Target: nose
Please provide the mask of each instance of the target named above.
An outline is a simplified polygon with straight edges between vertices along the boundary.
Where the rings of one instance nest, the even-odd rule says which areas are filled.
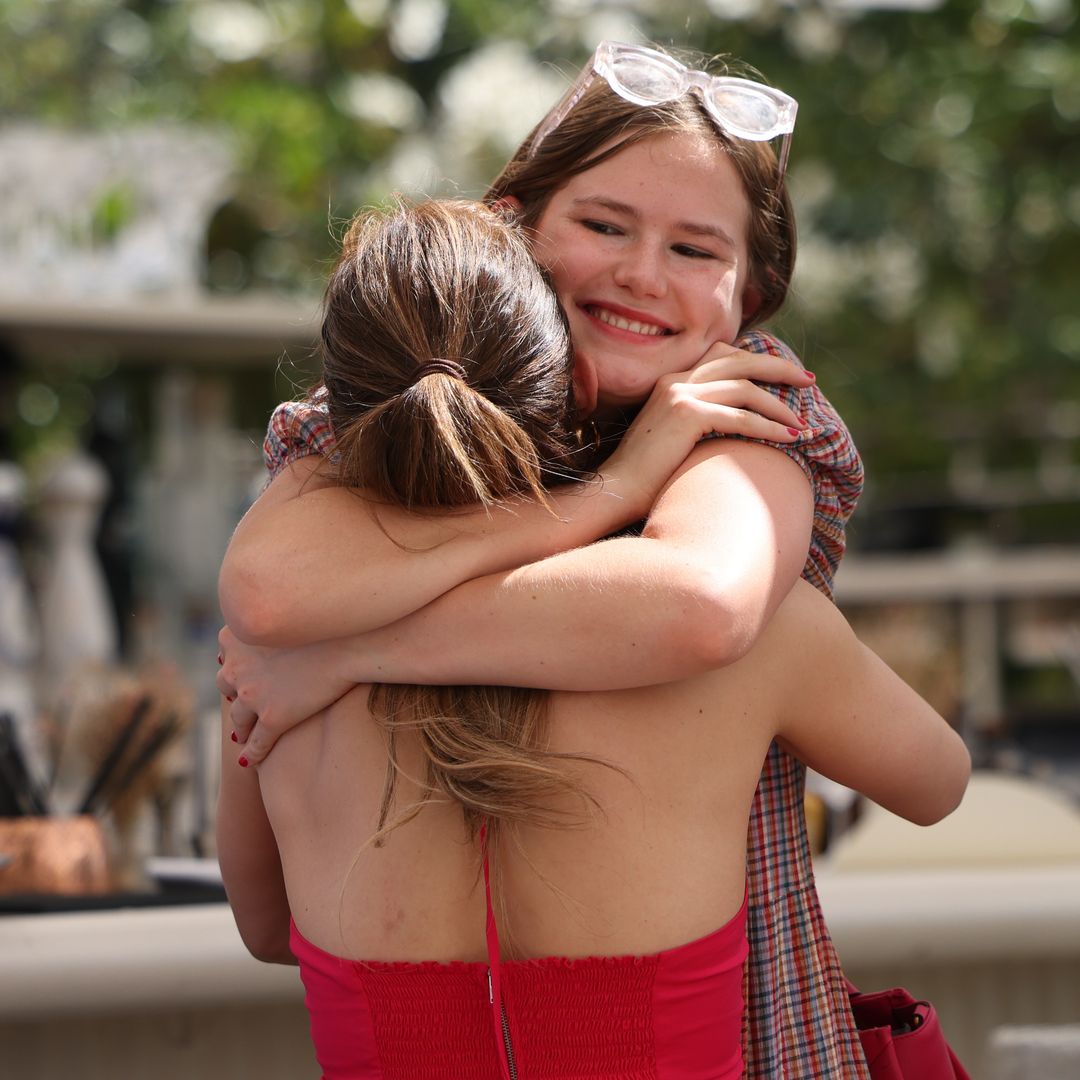
[[[643,242],[629,245],[624,249],[614,271],[613,278],[618,286],[627,290],[631,295],[645,297],[663,297],[667,290],[667,280],[666,267],[662,251],[654,244]]]

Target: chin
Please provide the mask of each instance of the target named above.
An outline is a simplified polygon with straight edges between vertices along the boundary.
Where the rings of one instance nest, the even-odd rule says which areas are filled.
[[[601,369],[598,373],[598,400],[602,403],[617,404],[621,407],[641,403],[648,398],[656,382],[651,374],[640,379],[628,379],[626,371],[618,371],[615,378],[605,378]]]
[[[617,401],[620,408],[639,406],[647,400],[655,386],[655,380],[633,386],[621,386],[614,389],[609,396],[609,400]]]

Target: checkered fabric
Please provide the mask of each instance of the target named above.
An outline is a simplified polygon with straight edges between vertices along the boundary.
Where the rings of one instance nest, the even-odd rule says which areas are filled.
[[[755,798],[749,828],[747,861],[750,898],[747,929],[750,947],[745,986],[744,1053],[747,1077],[756,1080],[869,1080],[839,964],[816,895],[804,814],[805,767],[774,745],[769,752]],[[794,444],[772,444],[795,460],[809,477],[815,496],[814,532],[803,576],[831,598],[834,572],[845,548],[845,527],[862,489],[863,475],[860,457],[840,417],[815,385],[805,389],[770,385],[766,386],[811,425]],[[273,413],[263,451],[272,476],[291,461],[312,453],[333,454],[334,443],[322,390],[306,401],[283,403]],[[800,361],[787,346],[770,334],[753,330],[734,343],[746,351]]]
[[[263,446],[264,460],[271,479],[289,464],[303,457],[316,453],[332,458],[336,445],[329,418],[325,387],[319,386],[306,400],[285,402],[276,407],[271,417]]]
[[[863,488],[863,464],[843,420],[814,383],[805,389],[767,384],[762,384],[810,425],[793,444],[770,443],[791,457],[806,473],[814,492],[815,506],[811,545],[802,576],[831,598],[833,577],[845,549],[845,528]],[[747,352],[780,356],[802,367],[799,357],[776,336],[760,331],[751,331],[738,338],[735,345]]]
[[[841,971],[822,913],[814,882],[804,813],[805,765],[772,745],[755,796],[749,826],[747,854],[749,901],[747,930],[750,952],[745,981],[744,1048],[745,1076],[754,1080],[870,1080]],[[815,504],[812,543],[802,576],[831,598],[834,573],[845,548],[845,527],[863,487],[863,472],[860,457],[842,420],[815,384],[806,390],[767,386],[811,426],[794,444],[774,444],[801,465],[813,485]],[[799,363],[794,353],[774,336],[755,330],[734,343],[748,352],[777,355]]]

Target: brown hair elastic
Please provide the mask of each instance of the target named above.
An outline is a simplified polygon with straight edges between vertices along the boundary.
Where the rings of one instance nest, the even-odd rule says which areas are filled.
[[[467,372],[461,364],[453,360],[442,358],[434,358],[422,364],[416,369],[410,385],[414,385],[421,380],[431,374],[442,373],[455,377],[463,381],[467,381]]]

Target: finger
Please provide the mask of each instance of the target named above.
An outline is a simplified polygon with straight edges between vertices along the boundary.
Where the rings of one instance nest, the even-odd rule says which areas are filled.
[[[236,697],[236,689],[230,678],[226,675],[224,667],[218,671],[215,681],[216,687],[222,696],[231,701]]]
[[[699,382],[727,379],[752,379],[759,382],[805,387],[814,383],[814,376],[798,365],[780,357],[739,353],[735,355],[705,360],[685,375],[686,381]]]
[[[731,408],[727,406],[713,405],[702,402],[702,420],[709,434],[720,435],[738,435],[746,438],[790,445],[806,434],[796,428],[772,421],[751,411]]]
[[[244,754],[250,767],[256,767],[265,760],[279,737],[280,733],[274,730],[271,725],[260,719],[251,730],[244,748]]]
[[[246,744],[250,736],[252,729],[258,721],[258,714],[242,701],[237,699],[232,702],[230,709],[230,720],[239,743]]]
[[[691,392],[704,401],[756,413],[785,427],[789,426],[802,430],[807,426],[804,420],[785,403],[768,391],[746,380],[734,382],[705,383],[694,386]]]
[[[814,376],[798,364],[781,357],[765,354],[756,354],[728,348],[729,352],[718,354],[711,352],[686,375],[686,382],[701,382],[728,379],[752,379],[759,382],[774,383],[803,387],[814,383]]]

